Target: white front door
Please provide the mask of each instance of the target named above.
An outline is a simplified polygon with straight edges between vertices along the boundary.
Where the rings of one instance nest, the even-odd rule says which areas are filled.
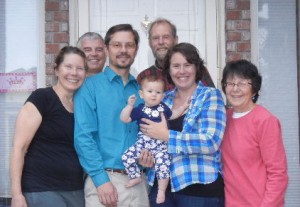
[[[98,0],[73,0],[71,3],[75,1],[78,5],[78,26],[77,30],[78,34],[77,38],[84,33],[88,31],[98,32],[104,37],[107,30],[113,25],[123,23],[129,23],[139,32],[140,40],[139,51],[131,70],[132,74],[136,75],[141,71],[154,64],[153,54],[148,44],[147,32],[142,24],[144,20],[152,21],[159,17],[168,19],[176,25],[179,39],[179,42],[189,42],[193,44],[198,48],[200,55],[205,61],[207,67],[215,83],[217,84],[218,76],[218,71],[217,62],[218,58],[217,41],[217,0],[159,0]]]

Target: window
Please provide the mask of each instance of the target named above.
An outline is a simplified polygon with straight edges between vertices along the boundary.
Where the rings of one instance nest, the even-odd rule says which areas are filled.
[[[18,112],[30,93],[43,83],[42,78],[40,79],[44,74],[44,69],[40,69],[43,62],[41,56],[43,48],[44,36],[39,34],[44,33],[44,19],[43,15],[44,7],[44,1],[36,0],[18,1],[20,0],[5,0],[0,2],[0,38],[0,113],[0,197],[10,197],[9,164],[12,143],[14,132],[15,120]]]
[[[289,184],[285,199],[285,206],[299,206],[300,200],[299,194],[300,190],[299,175],[300,171],[299,164],[299,133],[298,100],[297,73],[297,40],[297,19],[296,0],[290,0],[282,1],[280,0],[260,0],[251,2],[257,8],[251,10],[257,12],[256,17],[257,21],[256,30],[250,38],[257,38],[256,42],[257,48],[254,55],[258,67],[263,78],[261,96],[258,101],[280,119],[283,135],[283,139],[287,156],[288,164]],[[254,18],[252,22],[256,22]]]

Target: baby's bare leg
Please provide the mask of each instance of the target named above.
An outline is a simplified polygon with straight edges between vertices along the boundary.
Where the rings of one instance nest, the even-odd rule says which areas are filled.
[[[125,185],[127,188],[132,187],[142,182],[142,181],[141,177],[137,177],[139,178],[130,179],[128,183]]]
[[[157,204],[162,203],[165,201],[165,192],[168,185],[169,179],[170,178],[167,178],[163,179],[159,179],[158,182],[158,191],[156,201]]]

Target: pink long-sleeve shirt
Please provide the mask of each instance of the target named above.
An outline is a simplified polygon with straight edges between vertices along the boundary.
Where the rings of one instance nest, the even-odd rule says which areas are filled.
[[[282,138],[281,128],[279,120],[263,107],[258,105],[250,112],[239,118],[233,118],[233,109],[227,110],[227,124],[223,141],[221,148],[222,152],[224,180],[225,182],[225,207],[280,207],[284,205],[284,197],[288,182],[286,154],[284,148]]]

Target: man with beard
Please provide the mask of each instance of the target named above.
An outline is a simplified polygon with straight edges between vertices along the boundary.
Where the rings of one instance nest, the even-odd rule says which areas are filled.
[[[142,182],[128,190],[125,186],[129,180],[121,159],[123,152],[135,142],[138,131],[138,127],[135,122],[124,124],[120,119],[120,114],[122,110],[127,104],[128,97],[133,94],[137,97],[136,105],[142,102],[138,94],[139,87],[137,82],[134,77],[130,74],[130,68],[134,60],[138,50],[139,36],[136,30],[134,30],[130,24],[120,24],[112,27],[107,31],[105,38],[105,43],[109,60],[109,64],[102,73],[88,78],[75,96],[75,135],[74,133],[75,146],[80,162],[88,176],[85,182],[85,193],[86,207],[103,206],[134,206],[145,207],[149,206],[146,181],[142,173]]]
[[[106,47],[102,36],[97,33],[93,32],[88,32],[84,34],[78,39],[77,46],[79,48],[84,52],[87,58],[87,68],[88,68],[87,72],[87,76],[91,76],[99,73],[102,72],[104,65],[106,61]]]
[[[167,80],[163,71],[164,58],[171,47],[178,43],[178,39],[176,26],[166,19],[158,18],[150,25],[149,30],[149,44],[155,58],[155,64],[141,72],[137,78],[138,84],[145,76],[152,75],[157,75],[163,78],[165,82],[165,90],[170,90],[174,88],[174,85]],[[205,68],[201,82],[206,86],[215,87],[215,86],[207,69]]]

